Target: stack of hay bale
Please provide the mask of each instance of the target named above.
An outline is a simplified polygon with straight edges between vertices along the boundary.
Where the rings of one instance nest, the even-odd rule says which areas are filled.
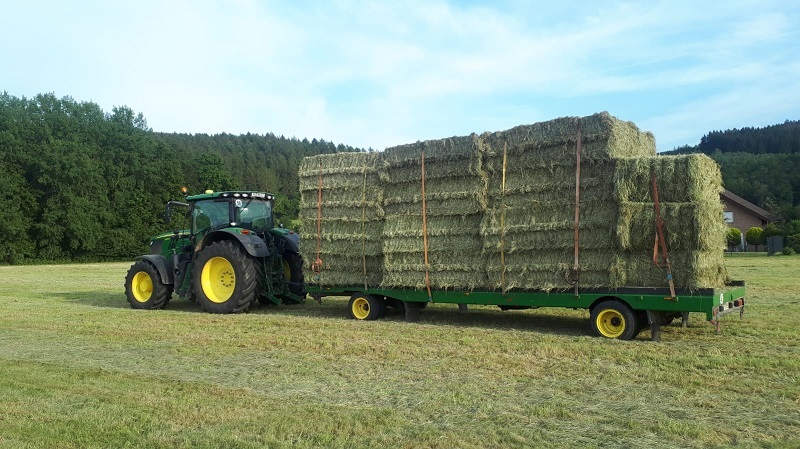
[[[577,277],[582,287],[617,286],[609,264],[616,252],[615,235],[618,212],[614,196],[615,162],[618,158],[635,156],[655,157],[655,143],[652,134],[640,132],[634,124],[618,120],[606,113],[580,118],[568,117],[484,135],[487,149],[486,169],[489,174],[488,207],[482,226],[487,271],[492,289],[530,289],[545,290],[570,288]],[[575,221],[575,191],[577,160],[576,148],[579,128],[581,135],[580,208],[579,221],[579,274],[574,273]],[[503,170],[504,153],[507,160]]]
[[[684,288],[722,287],[727,279],[723,256],[727,226],[722,222],[723,208],[718,195],[722,190],[721,175],[718,165],[710,158],[701,154],[679,156],[666,156],[651,158],[628,158],[617,161],[616,173],[614,182],[619,211],[616,233],[616,251],[613,272],[619,277],[613,280],[616,285],[651,286],[665,286],[664,270],[654,269],[653,256],[655,212],[650,175],[654,173],[658,186],[661,217],[664,221],[665,237],[675,282]]]
[[[382,238],[384,221],[383,194],[379,179],[380,153],[339,153],[304,158],[299,168],[299,182],[301,195],[299,217],[304,234],[300,249],[304,257],[306,282],[327,286],[366,285],[373,288],[381,285],[383,272]],[[312,270],[312,265],[317,258],[317,232],[318,212],[321,217],[319,246],[320,258],[323,262],[319,275]],[[322,202],[318,202],[320,182],[322,186]]]
[[[487,280],[484,265],[481,256],[482,244],[480,225],[485,206],[486,177],[482,170],[482,156],[478,136],[474,135],[422,142],[387,148],[383,154],[383,179],[385,217],[383,254],[385,258],[383,284],[384,288],[422,288],[426,286],[426,267],[424,261],[422,182],[422,155],[425,154],[425,188],[429,273],[430,287],[437,289],[474,289],[485,288]]]
[[[660,193],[661,211],[676,288],[722,287],[726,280],[723,257],[725,234],[720,201],[721,175],[713,160],[703,155],[656,157],[654,136],[605,113],[580,118],[568,117],[503,131],[396,146],[377,154],[348,153],[306,158],[301,167],[301,217],[305,234],[301,248],[308,267],[316,257],[316,240],[318,173],[322,162],[323,184],[322,252],[324,264],[322,285],[364,286],[363,259],[368,259],[368,285],[386,288],[425,288],[427,270],[432,289],[489,290],[560,290],[573,288],[576,279],[580,288],[658,287],[667,286],[666,271],[654,265],[655,211],[650,174],[655,173]],[[579,240],[579,270],[574,271],[575,233],[576,148],[579,129],[581,137]],[[424,264],[422,184],[422,156],[425,152],[425,197],[429,266]]]

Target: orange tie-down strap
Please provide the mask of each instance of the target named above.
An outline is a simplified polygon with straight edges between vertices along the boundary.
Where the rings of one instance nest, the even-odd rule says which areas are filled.
[[[323,186],[322,173],[322,161],[320,160],[319,168],[318,185],[317,220],[316,253],[316,258],[312,264],[311,268],[315,275],[317,281],[320,282],[321,277],[320,276],[323,263],[321,256],[321,233],[322,225],[321,227],[322,217],[322,190]]]
[[[579,236],[580,214],[580,191],[581,169],[581,143],[582,139],[580,126],[580,122],[578,122],[576,149],[576,169],[575,192],[575,204],[574,227],[574,259],[573,272],[575,287],[575,296],[578,297],[579,263]]]
[[[502,294],[506,294],[506,272],[507,270],[505,260],[505,214],[506,210],[505,203],[507,164],[507,142],[504,142],[503,155],[501,193],[501,206],[500,225],[501,231],[500,250],[501,272],[501,290]]]
[[[654,168],[651,172],[651,180],[655,213],[655,238],[653,254],[653,263],[658,267],[666,267],[667,271],[667,279],[669,284],[670,292],[672,298],[676,298],[673,276],[664,234],[664,221],[661,216],[661,209],[655,172]],[[663,258],[664,264],[660,264],[659,257]]]
[[[425,154],[423,149],[421,160],[421,167],[422,211],[422,221],[423,243],[424,256],[425,276],[425,280],[429,301],[432,302],[432,297],[430,281],[428,247],[427,218],[427,209],[425,187]]]
[[[367,159],[365,158],[364,162],[363,173],[362,196],[362,207],[361,230],[362,243],[361,247],[362,253],[362,265],[364,281],[364,287],[365,293],[368,289],[368,282],[365,247],[366,243],[366,198],[367,176]]]

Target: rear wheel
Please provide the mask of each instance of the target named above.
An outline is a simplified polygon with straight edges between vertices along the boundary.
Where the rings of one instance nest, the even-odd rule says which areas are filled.
[[[639,330],[636,316],[630,308],[622,302],[614,300],[608,300],[599,304],[592,309],[590,318],[592,327],[595,335],[610,338],[615,338],[623,340],[629,340],[635,337]]]
[[[158,309],[166,307],[171,297],[171,289],[169,285],[164,284],[155,266],[149,262],[141,259],[132,265],[127,274],[125,282],[125,290],[127,299],[131,307],[137,309]]]
[[[290,292],[304,298],[306,294],[303,269],[303,259],[301,255],[287,250],[283,255],[283,265],[284,275],[287,281],[290,282],[289,286]]]
[[[241,246],[231,241],[226,241],[213,242],[200,252],[194,265],[193,278],[193,287],[195,298],[205,311],[211,313],[240,313],[246,311],[257,297],[258,291],[258,271],[254,260],[246,254]]]
[[[359,320],[374,320],[379,318],[383,313],[385,305],[383,301],[371,295],[367,295],[362,293],[357,293],[352,295],[349,304],[349,310],[351,318]]]

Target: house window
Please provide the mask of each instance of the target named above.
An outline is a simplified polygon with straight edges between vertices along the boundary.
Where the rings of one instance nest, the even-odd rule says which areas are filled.
[[[733,223],[734,220],[732,211],[725,211],[723,214],[724,222],[727,223]]]

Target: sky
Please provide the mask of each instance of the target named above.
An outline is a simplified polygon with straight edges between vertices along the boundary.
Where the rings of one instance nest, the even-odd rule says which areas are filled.
[[[501,130],[564,116],[583,116],[604,110],[655,134],[659,151],[697,144],[708,131],[771,125],[800,119],[800,2],[792,0],[664,1],[476,1],[434,0],[368,1],[149,0],[3,1],[0,15],[0,91],[26,99],[43,92],[96,103],[107,111],[121,105],[143,113],[153,131],[191,133],[273,134],[378,149],[414,141]]]

